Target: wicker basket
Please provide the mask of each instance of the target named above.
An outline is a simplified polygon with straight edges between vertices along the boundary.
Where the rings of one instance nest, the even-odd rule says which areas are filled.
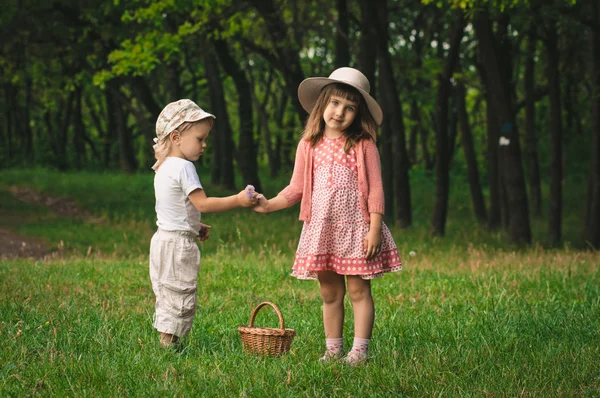
[[[290,348],[292,340],[296,333],[294,329],[285,329],[283,317],[280,310],[274,303],[268,302],[262,302],[254,309],[251,315],[249,326],[240,326],[238,328],[245,350],[251,353],[263,355],[277,356],[287,352]],[[279,328],[270,328],[254,327],[254,321],[257,313],[263,306],[271,306],[277,314],[279,319]]]

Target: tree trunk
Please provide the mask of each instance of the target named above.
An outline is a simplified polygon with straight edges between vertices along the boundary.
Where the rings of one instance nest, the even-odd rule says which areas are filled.
[[[386,202],[393,197],[387,191],[393,191],[394,184],[396,189],[396,205],[397,209],[396,222],[401,228],[409,228],[412,224],[412,217],[408,154],[406,148],[405,128],[402,107],[393,71],[392,61],[388,50],[389,40],[387,12],[386,2],[380,0],[377,4],[377,22],[375,26],[377,30],[377,52],[379,60],[379,85],[382,109],[384,113],[384,133],[382,139],[382,150],[385,158],[393,157],[382,165],[384,177],[388,178],[386,190]],[[392,182],[386,168],[390,168],[394,172]],[[386,207],[393,207],[386,203]]]
[[[288,27],[280,15],[280,7],[272,0],[252,0],[251,2],[262,16],[266,27],[269,31],[277,58],[274,66],[281,72],[285,82],[285,87],[297,113],[300,120],[304,121],[308,115],[306,111],[302,108],[297,95],[297,90],[299,85],[304,79],[304,75],[302,71],[299,54],[298,45],[288,34]]]
[[[450,80],[457,64],[460,51],[460,43],[463,35],[464,23],[464,18],[461,10],[455,13],[455,21],[452,30],[450,40],[450,49],[443,70],[438,76],[438,90],[436,104],[436,162],[435,166],[436,174],[436,187],[435,198],[430,227],[430,232],[434,235],[444,236],[445,232],[445,227],[447,214],[449,191],[449,161],[448,138],[448,106],[451,89],[451,84]]]
[[[348,33],[349,33],[348,11],[347,0],[336,0],[336,7],[338,16],[335,37],[335,66],[336,68],[348,66],[350,63],[350,53]]]
[[[286,130],[285,119],[286,110],[289,99],[285,92],[281,91],[281,97],[278,102],[278,108],[276,114],[275,121],[278,131],[276,135],[274,152],[272,162],[269,163],[271,177],[275,177],[279,175],[282,169],[284,162],[283,160],[284,156],[283,150],[284,146],[284,138]]]
[[[487,214],[483,195],[480,182],[480,179],[475,150],[466,108],[466,91],[463,83],[458,83],[456,90],[456,103],[458,118],[462,134],[461,141],[467,168],[468,177],[470,192],[472,200],[474,213],[477,220],[481,223],[487,223]]]
[[[419,137],[421,136],[422,126],[420,111],[416,100],[412,100],[411,105],[411,110],[410,115],[413,125],[410,132],[409,141],[409,147],[408,151],[409,157],[411,164],[418,164],[417,146]]]
[[[257,192],[262,192],[262,188],[258,173],[257,154],[256,143],[254,139],[254,125],[252,99],[252,88],[244,72],[235,60],[230,53],[228,43],[223,40],[214,40],[214,47],[225,72],[232,77],[238,94],[238,113],[240,126],[239,131],[239,142],[237,156],[238,165],[242,176],[243,186],[250,184],[254,185]]]
[[[458,119],[457,110],[455,104],[449,107],[448,137],[448,172],[450,171],[457,145],[456,146],[456,141],[458,134],[459,123]],[[455,99],[455,91],[451,84],[449,96],[449,100]]]
[[[516,127],[512,96],[512,83],[507,77],[506,64],[511,55],[504,47],[502,54],[493,33],[491,22],[486,12],[481,12],[474,19],[474,27],[478,38],[482,64],[485,69],[488,82],[488,86],[501,127],[500,148],[499,152],[502,168],[502,178],[505,184],[508,203],[510,224],[510,232],[511,240],[518,244],[527,244],[531,242],[531,233],[526,189],[522,164],[518,132]]]
[[[429,141],[430,128],[421,128],[421,134],[420,139],[423,158],[423,163],[426,175],[431,177],[435,164],[435,160],[434,156],[430,153],[428,145]]]
[[[12,137],[13,137],[15,123],[14,122],[14,105],[15,96],[13,93],[13,85],[10,83],[6,83],[2,86],[4,86],[5,99],[4,104],[4,127],[3,132],[5,136],[5,144],[2,146],[5,148],[5,152],[8,159],[10,161],[14,155],[14,150]]]
[[[563,174],[562,151],[562,122],[561,89],[559,71],[559,57],[557,29],[557,25],[555,21],[547,28],[547,39],[546,43],[547,51],[547,74],[549,90],[550,116],[549,114],[549,129],[551,142],[550,149],[550,184],[549,207],[549,220],[548,229],[550,244],[556,246],[561,241],[562,235],[562,178]]]
[[[170,101],[174,101],[179,100],[182,96],[182,90],[180,82],[181,69],[178,64],[178,62],[171,62],[166,65],[166,72],[168,83],[168,87],[171,97]]]
[[[525,93],[526,130],[525,143],[526,165],[528,165],[528,179],[531,197],[532,209],[535,215],[541,215],[542,198],[536,133],[535,124],[535,67],[536,43],[534,35],[536,29],[531,27],[532,31],[529,33],[527,45],[527,56],[525,66],[525,73],[524,77]]]
[[[137,76],[132,78],[130,83],[135,93],[137,98],[144,106],[150,114],[148,125],[155,126],[156,121],[163,107],[157,103],[148,82],[144,77]],[[145,134],[144,135],[147,147],[150,148],[154,145],[153,138],[155,138],[155,129],[144,129]],[[180,98],[177,98],[172,101],[178,100]]]
[[[25,137],[24,142],[24,150],[26,154],[33,154],[34,161],[37,157],[35,154],[33,142],[33,132],[31,128],[31,110],[33,106],[32,103],[32,80],[30,76],[27,76],[25,83],[25,106],[23,110],[23,127],[24,131],[23,132]]]
[[[76,100],[74,119],[73,144],[74,167],[79,170],[83,167],[86,159],[86,155],[84,141],[84,128],[82,112],[83,112],[82,103],[82,97],[83,95],[81,87],[76,88]]]
[[[59,170],[64,171],[68,169],[67,148],[69,127],[71,123],[71,119],[73,111],[73,107],[75,99],[75,92],[71,91],[69,94],[66,103],[65,111],[61,120],[59,112],[58,122],[57,120],[58,130],[54,129],[56,136],[56,144],[55,148],[56,164]]]
[[[372,91],[375,86],[375,75],[377,59],[377,46],[372,44],[378,42],[376,29],[377,19],[377,11],[369,1],[361,0],[359,3],[361,11],[361,16],[360,25],[361,31],[359,51],[357,62],[360,70],[372,84]]]
[[[117,132],[119,148],[119,163],[121,171],[128,173],[134,172],[137,168],[137,163],[133,147],[132,133],[126,124],[127,115],[123,107],[122,95],[119,86],[115,83],[109,85],[109,90],[111,94],[111,99],[112,105],[111,107],[113,122]]]
[[[214,112],[216,118],[213,130],[213,160],[211,178],[213,184],[219,184],[231,190],[235,190],[235,183],[233,165],[233,154],[235,150],[232,138],[232,131],[225,101],[221,77],[219,71],[218,65],[215,59],[215,53],[208,43],[204,44],[204,66],[209,88],[211,108]]]
[[[590,171],[588,189],[588,195],[585,224],[585,238],[588,244],[596,250],[600,250],[600,27],[600,6],[597,2],[591,1],[592,17],[595,27],[590,27],[591,57],[590,67],[592,94],[591,108],[592,116],[591,125],[592,143],[590,165]]]
[[[110,167],[113,163],[112,151],[112,147],[116,139],[116,132],[117,130],[116,123],[114,119],[113,101],[109,89],[104,90],[104,95],[106,106],[106,118],[107,122],[106,133],[103,137],[103,146],[102,150],[103,156],[103,163],[105,167]]]
[[[486,112],[487,150],[487,168],[489,195],[490,204],[489,205],[488,227],[491,231],[499,228],[501,224],[502,210],[500,188],[501,183],[499,162],[498,149],[498,145],[500,134],[499,123],[496,116],[487,78],[482,65],[478,63],[477,67],[484,89]]]
[[[385,118],[381,127],[382,132],[378,146],[381,153],[381,161],[382,179],[384,191],[385,215],[384,221],[388,223],[392,223],[394,219],[394,169],[393,146],[393,134],[391,124],[391,120]],[[380,87],[384,84],[390,84],[387,82],[383,82],[384,74],[380,72],[379,83]],[[381,106],[385,116],[388,112],[388,107]]]

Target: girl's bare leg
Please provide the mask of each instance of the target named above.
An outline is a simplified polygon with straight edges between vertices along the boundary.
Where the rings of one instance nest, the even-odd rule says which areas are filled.
[[[344,302],[345,288],[344,277],[331,271],[318,272],[318,276],[323,304],[323,319],[325,335],[326,338],[341,338],[344,318]]]
[[[352,366],[360,365],[366,361],[368,357],[368,349],[374,322],[374,306],[371,294],[370,280],[364,280],[358,276],[348,276],[347,280],[348,286],[348,292],[351,299],[354,315],[354,328],[355,334],[352,349],[344,359],[346,363]]]
[[[347,276],[348,292],[350,296],[354,314],[354,327],[355,337],[366,339],[370,339],[371,338],[374,321],[374,305],[371,293],[371,287],[370,280],[366,280],[354,275]]]

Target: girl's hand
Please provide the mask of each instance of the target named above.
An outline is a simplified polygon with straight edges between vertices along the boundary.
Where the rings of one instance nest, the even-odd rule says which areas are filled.
[[[237,194],[237,200],[240,207],[246,207],[246,208],[255,206],[257,200],[256,198],[258,194],[259,193],[253,192],[249,195],[247,190],[243,190]]]
[[[211,226],[201,223],[200,224],[201,227],[198,236],[198,238],[200,241],[204,241],[210,238],[210,230]]]
[[[371,260],[373,258],[381,252],[381,230],[376,230],[378,229],[371,228],[367,234],[364,240],[364,252],[367,260]]]
[[[257,197],[257,201],[256,206],[252,208],[255,212],[262,213],[267,213],[268,211],[269,200],[268,200],[262,195],[258,195]]]

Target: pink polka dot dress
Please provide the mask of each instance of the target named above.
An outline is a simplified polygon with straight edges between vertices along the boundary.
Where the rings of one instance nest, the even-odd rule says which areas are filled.
[[[364,240],[369,230],[369,224],[364,218],[360,210],[357,163],[354,148],[346,154],[344,151],[345,137],[340,137],[335,139],[323,138],[314,149],[313,162],[313,178],[312,211],[310,222],[305,222],[301,234],[292,273],[297,279],[317,279],[317,272],[330,270],[342,275],[357,275],[364,279],[374,279],[387,273],[401,270],[402,266],[398,251],[387,225],[382,224],[382,248],[378,255],[367,261],[364,251]]]

